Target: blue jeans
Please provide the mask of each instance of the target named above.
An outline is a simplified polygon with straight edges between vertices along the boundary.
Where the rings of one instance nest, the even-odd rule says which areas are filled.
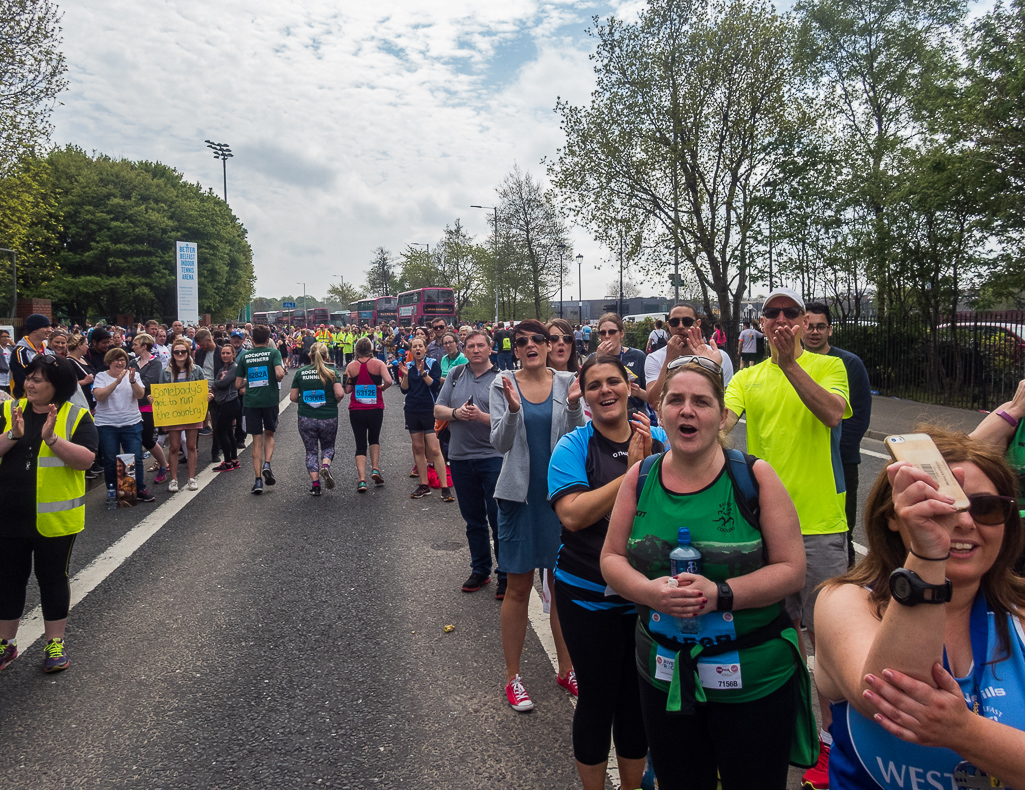
[[[494,539],[495,565],[498,566],[498,508],[494,494],[497,481],[502,468],[503,460],[500,456],[480,459],[462,460],[450,459],[450,468],[461,515],[466,523],[466,532],[471,558],[472,572],[488,576],[492,569],[491,543]],[[499,570],[498,581],[503,581],[507,575]]]
[[[500,351],[498,354],[498,365],[501,370],[514,370],[514,356],[512,351]]]
[[[142,444],[143,423],[141,421],[132,425],[124,426],[97,426],[100,448],[103,458],[104,480],[108,488],[117,485],[117,454],[123,449],[125,453],[132,453],[135,457],[135,472],[137,492],[145,489],[145,473]]]

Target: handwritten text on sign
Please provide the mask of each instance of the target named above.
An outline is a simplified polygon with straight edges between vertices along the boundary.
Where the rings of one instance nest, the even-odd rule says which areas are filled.
[[[175,425],[185,425],[204,421],[208,405],[208,383],[204,380],[152,385],[154,424],[159,427]]]

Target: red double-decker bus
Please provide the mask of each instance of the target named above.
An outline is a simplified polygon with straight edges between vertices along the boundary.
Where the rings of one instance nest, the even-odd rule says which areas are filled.
[[[375,315],[374,324],[379,325],[382,323],[390,324],[392,321],[396,321],[398,317],[397,308],[397,297],[393,296],[378,297],[375,301]]]
[[[412,290],[400,293],[397,298],[398,323],[403,326],[427,325],[431,321],[437,318],[443,318],[450,324],[455,320],[455,306],[454,293],[451,288],[436,288],[432,287]]]

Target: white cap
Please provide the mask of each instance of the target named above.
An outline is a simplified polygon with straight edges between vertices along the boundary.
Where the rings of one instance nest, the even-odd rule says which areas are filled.
[[[805,304],[801,296],[792,289],[784,287],[778,287],[773,290],[765,299],[763,303],[763,308],[774,298],[780,296],[786,297],[796,303],[803,312],[805,309]]]

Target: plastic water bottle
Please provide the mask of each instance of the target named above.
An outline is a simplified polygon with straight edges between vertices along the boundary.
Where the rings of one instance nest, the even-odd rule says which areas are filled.
[[[116,490],[114,485],[108,485],[107,490],[107,497],[106,501],[108,510],[115,510],[117,506]]]
[[[701,574],[702,570],[701,553],[692,545],[689,529],[684,527],[678,530],[678,545],[670,554],[670,575],[674,578],[681,573]],[[677,626],[681,633],[694,634],[700,630],[698,617],[691,618],[676,618]]]

